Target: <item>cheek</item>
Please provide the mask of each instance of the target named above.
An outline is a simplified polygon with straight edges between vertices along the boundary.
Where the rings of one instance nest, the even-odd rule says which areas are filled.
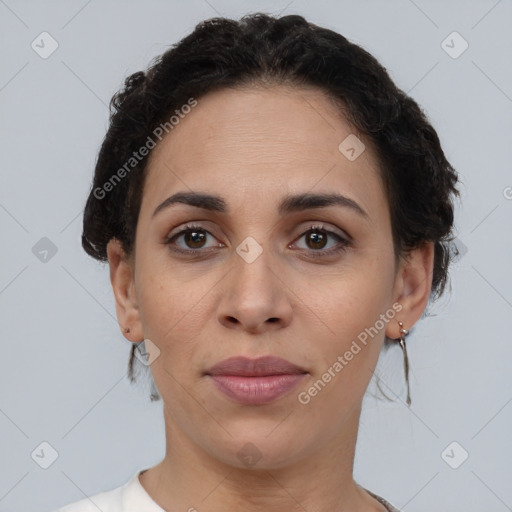
[[[392,291],[392,263],[379,258],[361,257],[358,261],[346,266],[339,272],[335,274],[318,275],[314,281],[296,279],[294,291],[303,299],[304,303],[315,315],[323,326],[323,331],[331,337],[341,341],[358,334],[364,328],[374,324],[387,307]]]
[[[141,320],[146,338],[153,339],[158,346],[176,360],[179,354],[183,352],[183,357],[187,356],[203,330],[205,325],[204,316],[209,314],[208,289],[212,287],[215,282],[209,283],[208,275],[200,280],[185,280],[182,273],[165,269],[158,269],[152,266],[152,272],[140,272],[140,283],[138,295]]]
[[[376,361],[384,335],[384,331],[379,323],[375,331],[376,323],[385,309],[384,302],[375,292],[375,290],[359,286],[337,296],[332,296],[332,302],[329,310],[325,310],[325,322],[331,332],[329,336],[323,337],[322,358],[325,369],[329,368],[338,360],[338,356],[343,357],[343,373],[346,377],[350,374],[356,378],[362,366],[369,367]]]
[[[315,342],[317,353],[320,357],[318,368],[320,375],[330,369],[337,375],[328,386],[334,394],[346,393],[347,389],[359,395],[368,383],[376,364],[384,336],[386,322],[393,321],[390,314],[383,321],[381,315],[386,315],[390,306],[393,278],[393,269],[392,258],[366,258],[364,264],[355,266],[335,279],[333,277],[324,283],[324,287],[309,288],[306,305],[308,309],[316,313],[313,327],[311,333],[315,332]],[[343,358],[341,370],[335,371],[332,366],[339,362],[338,356]]]

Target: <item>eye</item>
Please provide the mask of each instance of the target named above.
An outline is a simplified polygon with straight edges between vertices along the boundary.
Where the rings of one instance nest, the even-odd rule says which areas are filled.
[[[302,233],[298,240],[305,238],[306,247],[297,247],[302,251],[307,251],[311,257],[327,257],[340,253],[350,246],[351,242],[333,231],[325,228],[323,225],[312,225],[308,230]],[[187,255],[198,255],[223,246],[225,245],[217,242],[208,247],[207,242],[209,237],[215,240],[214,236],[202,226],[193,224],[187,224],[183,229],[167,238],[164,242],[173,252],[180,253]],[[333,239],[338,242],[328,247],[329,243],[329,239]],[[297,246],[296,242],[290,245]]]
[[[201,249],[208,249],[216,247],[220,247],[224,244],[217,244],[207,247],[206,244],[208,237],[215,238],[205,229],[198,225],[191,225],[187,224],[182,230],[166,239],[165,244],[169,245],[172,250],[178,252],[189,254],[197,252]],[[177,243],[181,238],[184,245]]]
[[[350,245],[349,241],[333,231],[325,229],[323,225],[313,225],[298,238],[300,239],[305,238],[306,247],[299,247],[299,249],[310,252],[313,257],[323,257],[335,254],[345,250]],[[331,246],[326,249],[329,243],[329,238],[335,239],[338,243]],[[293,245],[297,245],[295,242]]]

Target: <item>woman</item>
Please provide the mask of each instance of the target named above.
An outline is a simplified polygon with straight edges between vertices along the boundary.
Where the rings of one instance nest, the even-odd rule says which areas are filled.
[[[430,301],[442,293],[447,280],[457,175],[443,154],[437,134],[415,102],[395,86],[382,66],[367,52],[332,31],[311,24],[299,16],[273,17],[257,13],[237,21],[219,18],[200,23],[191,34],[158,58],[147,71],[132,74],[112,100],[110,126],[98,156],[93,185],[84,213],[83,247],[90,256],[109,263],[118,319],[124,336],[133,343],[128,372],[133,381],[135,357],[150,368],[156,386],[151,399],[163,399],[167,445],[165,457],[158,465],[138,472],[123,486],[68,505],[59,511],[223,511],[238,510],[370,512],[397,511],[388,501],[354,482],[353,465],[362,400],[384,343],[396,343],[403,350],[406,379],[408,370],[405,338]]]

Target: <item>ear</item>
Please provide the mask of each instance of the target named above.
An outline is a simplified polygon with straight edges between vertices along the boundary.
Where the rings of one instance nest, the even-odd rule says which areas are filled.
[[[134,272],[132,259],[127,257],[119,240],[113,238],[108,242],[106,250],[110,268],[110,278],[116,303],[116,311],[118,320],[124,337],[131,342],[139,342],[143,340],[144,336],[140,319],[140,313],[135,292]],[[130,332],[125,332],[126,327],[130,329]]]
[[[389,322],[386,329],[386,336],[392,339],[398,339],[400,336],[400,327],[398,322],[402,322],[405,329],[410,330],[419,319],[424,312],[430,296],[432,284],[434,257],[434,242],[428,242],[417,248],[411,250],[404,261],[401,261],[396,277],[393,296],[395,297],[394,302],[401,304],[402,308],[396,315],[396,322]]]

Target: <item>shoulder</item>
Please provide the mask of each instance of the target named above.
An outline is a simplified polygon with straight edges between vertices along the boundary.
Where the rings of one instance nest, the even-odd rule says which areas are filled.
[[[139,475],[148,469],[147,468],[136,472],[125,484],[110,490],[104,491],[83,499],[68,504],[52,512],[143,512],[165,512],[152,498],[146,491],[139,480]]]
[[[366,491],[373,497],[378,501],[385,506],[388,511],[389,512],[400,512],[400,510],[395,507],[391,504],[385,499],[369,490],[365,488]]]
[[[68,504],[54,511],[55,512],[98,512],[99,509],[103,512],[122,512],[122,507],[123,489],[126,484],[111,490],[104,491],[91,496]]]

